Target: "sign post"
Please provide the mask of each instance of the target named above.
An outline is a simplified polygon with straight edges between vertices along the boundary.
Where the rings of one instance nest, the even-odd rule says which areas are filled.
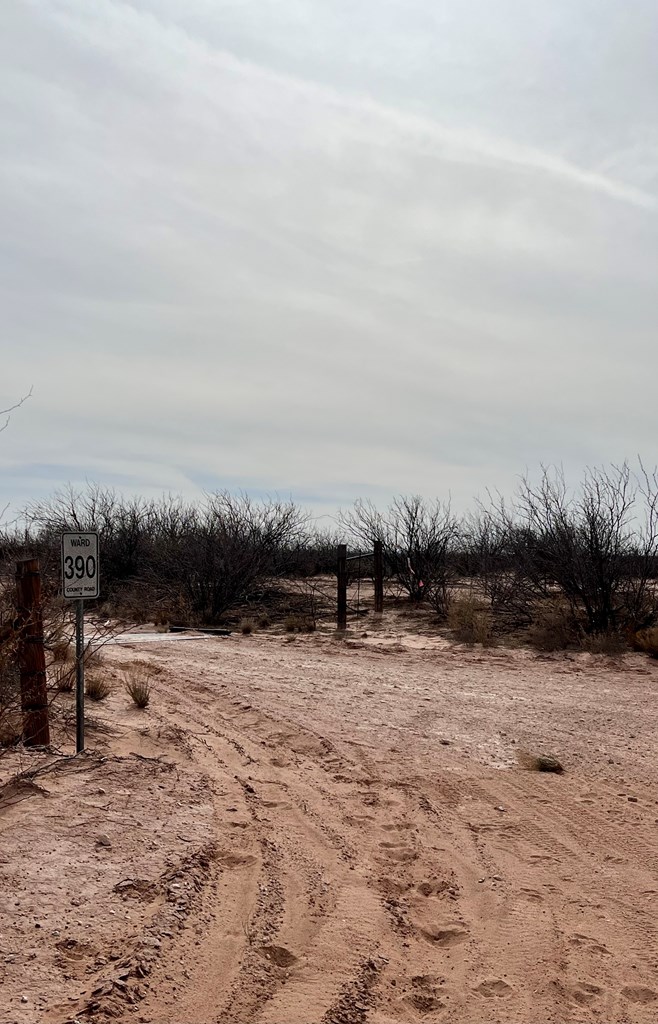
[[[99,590],[98,533],[63,533],[62,538],[62,590],[64,599],[76,601],[76,753],[80,753],[84,747],[84,601],[98,598]]]

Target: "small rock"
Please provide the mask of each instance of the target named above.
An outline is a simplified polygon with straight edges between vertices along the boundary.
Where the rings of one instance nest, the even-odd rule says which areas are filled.
[[[627,798],[628,802],[635,803],[639,802],[638,801],[638,798],[633,796],[628,796]]]
[[[496,874],[492,876],[492,880],[495,881],[503,881],[502,876]]]
[[[505,812],[505,810],[504,806],[500,805],[495,807],[495,810],[499,812]]]
[[[25,1004],[28,1003],[28,997],[24,995],[22,996],[21,997],[21,1003]]]
[[[109,848],[113,847],[111,841],[107,835],[103,834],[99,834],[96,838],[96,845],[102,847]]]
[[[450,741],[446,739],[440,739],[439,741],[441,745],[450,745]]]

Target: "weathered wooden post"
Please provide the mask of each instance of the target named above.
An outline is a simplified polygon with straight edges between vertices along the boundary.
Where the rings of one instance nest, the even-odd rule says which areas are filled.
[[[23,721],[23,741],[26,746],[50,745],[46,672],[41,597],[41,580],[38,559],[26,559],[18,562],[16,572],[19,639],[19,658],[21,701]]]
[[[383,545],[381,540],[374,540],[374,610],[375,614],[381,614],[383,610],[384,584],[383,577]]]
[[[347,627],[347,545],[340,544],[337,550],[337,629],[345,631]]]

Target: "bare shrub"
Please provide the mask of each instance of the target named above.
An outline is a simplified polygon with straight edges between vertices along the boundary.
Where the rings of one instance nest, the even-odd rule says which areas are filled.
[[[486,647],[493,643],[493,619],[490,606],[472,595],[462,598],[456,598],[451,601],[448,608],[447,624],[455,639],[462,643],[471,644],[479,643]]]
[[[384,561],[389,574],[414,602],[429,600],[442,618],[447,613],[450,585],[457,575],[457,551],[461,526],[447,503],[435,502],[431,504],[418,496],[396,497],[385,513],[380,513],[370,501],[357,501],[351,510],[339,513],[339,521],[344,529],[360,543],[371,547],[377,539],[382,542]]]
[[[50,501],[30,505],[24,514],[36,544],[49,558],[55,572],[59,536],[63,530],[98,530],[103,571],[103,601],[117,618],[148,622],[154,617],[187,624],[217,622],[224,613],[241,605],[270,578],[284,576],[306,542],[306,514],[293,503],[272,499],[255,501],[245,495],[234,496],[226,492],[212,494],[196,505],[171,497],[159,501],[119,498],[113,491],[90,485],[86,490],[57,492]]]
[[[91,673],[85,677],[85,693],[88,698],[95,701],[101,701],[107,698],[112,691],[110,684],[103,676]]]
[[[242,619],[239,625],[240,632],[245,636],[250,635],[254,632],[255,628],[254,622],[248,619]]]
[[[185,598],[194,617],[205,622],[217,622],[223,614],[245,602],[270,580],[285,571],[283,554],[296,538],[302,536],[306,517],[293,503],[269,500],[258,503],[243,495],[238,497],[223,492],[208,496],[204,505],[198,508],[167,509],[168,513],[177,512],[173,522],[170,515],[166,535],[162,538],[162,524],[156,524],[159,532],[158,553],[151,570],[158,585],[171,587]]]
[[[537,485],[524,478],[510,507],[499,497],[471,523],[471,562],[479,554],[482,582],[496,612],[506,614],[516,626],[532,624],[536,610],[557,591],[589,635],[624,633],[652,625],[658,616],[658,604],[653,585],[658,559],[658,480],[655,472],[650,477],[640,462],[638,475],[626,464],[608,469],[588,469],[578,489],[568,490],[562,471],[543,469]]]

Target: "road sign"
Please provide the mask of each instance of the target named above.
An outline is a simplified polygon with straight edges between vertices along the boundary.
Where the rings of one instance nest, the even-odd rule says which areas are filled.
[[[96,599],[99,595],[98,533],[63,533],[62,538],[62,591],[65,599],[75,600]]]

